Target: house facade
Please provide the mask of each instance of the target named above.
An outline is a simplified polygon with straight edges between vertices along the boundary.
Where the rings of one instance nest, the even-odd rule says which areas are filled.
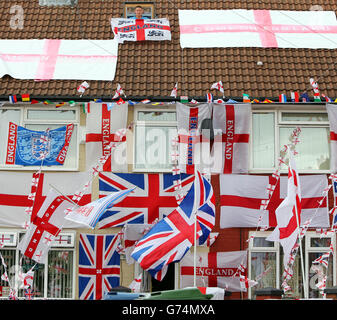
[[[16,78],[4,73],[0,79],[0,199],[0,251],[5,263],[0,266],[0,275],[6,271],[11,281],[0,279],[0,296],[7,298],[14,287],[19,298],[25,298],[26,290],[15,287],[18,270],[34,270],[34,298],[61,299],[88,299],[97,297],[90,286],[90,280],[80,280],[83,271],[85,244],[93,243],[90,234],[98,242],[99,236],[118,235],[124,227],[98,224],[93,229],[77,225],[63,228],[51,244],[46,263],[37,263],[21,254],[18,246],[27,231],[23,225],[31,219],[24,211],[33,204],[29,197],[33,195],[38,202],[45,198],[50,188],[57,189],[61,194],[74,195],[90,182],[90,186],[81,195],[86,203],[98,199],[103,193],[104,179],[112,179],[110,174],[141,174],[150,183],[149,175],[172,174],[171,149],[172,138],[177,135],[179,103],[192,107],[208,104],[212,110],[230,99],[234,106],[249,105],[250,110],[247,172],[237,173],[242,179],[242,187],[236,187],[242,194],[233,193],[234,180],[227,179],[231,174],[217,172],[209,175],[215,197],[215,224],[212,231],[219,234],[211,246],[198,246],[198,252],[207,253],[247,251],[246,276],[258,283],[244,291],[232,291],[230,299],[256,299],[256,290],[268,287],[283,289],[283,250],[280,243],[266,240],[276,225],[265,229],[257,218],[260,207],[251,208],[243,203],[249,198],[263,199],[271,177],[277,170],[284,181],[275,188],[269,209],[274,212],[286,195],[287,163],[284,148],[300,127],[299,141],[295,141],[296,164],[300,177],[305,177],[301,186],[307,196],[320,205],[310,207],[311,214],[322,213],[323,218],[306,230],[288,284],[293,289],[286,293],[291,298],[322,298],[322,293],[317,285],[326,278],[326,288],[337,284],[336,258],[331,249],[336,250],[336,237],[334,232],[323,234],[333,225],[334,194],[332,180],[331,122],[327,112],[327,104],[335,106],[336,92],[336,49],[295,47],[296,48],[234,46],[220,47],[182,47],[179,10],[236,10],[336,11],[334,1],[320,1],[314,6],[308,1],[286,1],[282,3],[251,1],[220,2],[216,1],[170,1],[33,0],[9,2],[0,0],[0,40],[5,47],[12,40],[87,40],[88,47],[96,41],[113,40],[110,18],[127,18],[133,15],[136,5],[142,5],[146,18],[166,18],[170,21],[171,41],[127,41],[118,44],[118,52],[109,66],[116,63],[113,76],[109,73],[106,80]],[[72,123],[74,127],[64,165],[23,165],[10,163],[8,159],[10,140],[10,122],[30,130],[52,130]],[[127,129],[125,141],[120,152],[123,162],[120,166],[114,162],[111,169],[100,167],[100,174],[93,171],[104,151],[104,142],[99,152],[90,153],[88,137],[92,132],[92,123],[101,121],[103,107],[115,117],[124,114],[116,124],[116,129]],[[146,291],[180,288],[182,283],[180,263],[171,264],[163,281],[157,281],[143,272],[142,288]],[[128,263],[125,254],[120,254],[116,279],[111,282],[127,287],[142,271],[137,263]],[[311,262],[330,251],[328,266],[319,269]],[[311,77],[319,83],[320,101],[314,100],[315,91],[310,82]],[[223,81],[223,93],[210,87],[219,80]],[[82,93],[76,89],[86,80],[90,86]],[[118,83],[125,93],[114,99]],[[87,62],[85,71],[92,72],[96,65]],[[157,195],[148,189],[148,204]],[[31,182],[39,172],[38,188]],[[171,92],[176,83],[178,95],[172,97]],[[262,196],[254,195],[261,183]],[[95,277],[105,268],[96,266]],[[21,42],[22,51],[32,44]],[[253,222],[246,220],[246,214],[250,217],[255,214]],[[295,91],[301,97],[292,101]],[[104,140],[103,126],[101,122],[102,133],[99,142]],[[210,139],[209,152],[215,141]],[[99,118],[93,118],[98,109]],[[313,186],[318,188],[314,195]]]

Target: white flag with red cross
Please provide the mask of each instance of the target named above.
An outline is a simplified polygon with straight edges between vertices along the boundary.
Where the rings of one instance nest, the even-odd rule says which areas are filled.
[[[87,114],[86,123],[86,170],[90,170],[97,162],[100,157],[105,156],[110,156],[103,166],[103,171],[123,172],[127,172],[126,141],[126,136],[118,136],[117,132],[119,129],[123,129],[127,127],[127,104],[115,104],[110,110],[107,104],[103,103],[92,103],[90,106],[90,113]],[[110,148],[111,143],[115,143],[115,147]]]
[[[210,159],[206,157],[210,152],[210,141],[206,134],[201,129],[203,121],[211,118],[212,106],[209,104],[203,104],[191,107],[178,102],[176,105],[177,114],[179,147],[178,166],[182,173],[194,174],[196,169],[203,173],[205,169],[210,167]]]
[[[251,104],[220,104],[213,107],[213,117],[214,139],[212,154],[213,165],[212,168],[212,173],[223,173],[227,174],[234,173],[247,173],[249,165],[249,142],[251,127]]]
[[[330,147],[331,151],[330,156],[330,170],[333,174],[337,172],[337,105],[331,104],[326,104],[326,108],[327,110],[330,127]]]
[[[242,228],[257,227],[261,215],[260,227],[276,227],[277,223],[276,220],[275,211],[287,195],[287,176],[281,176],[279,180],[272,176],[248,175],[220,175],[220,228],[228,228],[237,227]],[[310,227],[319,227],[317,228],[329,227],[329,221],[328,208],[326,198],[324,198],[320,206],[319,203],[322,199],[323,190],[327,187],[328,183],[326,175],[305,175],[300,177],[302,205],[301,220],[303,223],[311,219]],[[263,207],[265,202],[267,202],[267,208]],[[271,194],[269,189],[272,189]]]
[[[55,237],[59,234],[65,223],[66,209],[73,206],[71,202],[63,196],[61,196],[55,191],[51,189],[34,219],[32,221],[26,233],[19,243],[18,248],[23,255],[39,263],[45,263],[51,243]]]
[[[337,23],[335,11],[317,11],[263,10],[253,10],[235,9],[233,10],[178,10],[180,31],[180,44],[182,48],[230,47],[251,47],[274,48],[309,48],[313,49],[320,48],[327,48],[332,49],[337,48]]]
[[[246,267],[247,261],[247,251],[233,251],[229,252],[214,252],[210,253],[204,252],[197,253],[196,262],[197,260],[196,269],[196,287],[215,287],[224,288],[229,291],[233,292],[237,292],[241,291],[240,279],[238,269],[240,264]],[[180,286],[181,288],[193,286],[194,280],[194,255],[189,252],[180,263]]]
[[[6,183],[0,183],[0,226],[7,227],[23,227],[24,222],[30,222],[36,215],[46,197],[51,185],[55,187],[72,200],[77,202],[77,199],[73,199],[79,191],[83,189],[84,185],[89,181],[89,177],[87,172],[57,172],[39,173],[17,172],[0,171],[0,181],[6,181]],[[80,205],[85,205],[91,201],[91,188],[88,188],[81,197],[78,203]],[[83,226],[73,222],[67,221],[64,227],[71,228]]]
[[[290,254],[296,242],[299,235],[299,231],[301,220],[301,209],[302,205],[301,194],[301,187],[299,177],[297,171],[295,161],[290,153],[290,158],[288,170],[287,195],[278,207],[275,212],[277,224],[271,235],[267,237],[267,241],[278,241],[282,245],[284,254],[284,259],[283,261],[285,269],[289,262]]]

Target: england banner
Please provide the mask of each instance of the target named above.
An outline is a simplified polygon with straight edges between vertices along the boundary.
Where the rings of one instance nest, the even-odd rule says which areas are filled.
[[[331,104],[326,104],[326,107],[328,115],[330,127],[330,147],[331,151],[330,156],[330,171],[333,173],[337,173],[337,105]]]
[[[169,20],[165,18],[157,19],[137,19],[115,18],[111,18],[111,24],[112,30],[116,39],[117,39],[119,43],[123,43],[125,41],[140,41],[149,40],[154,41],[171,40],[171,34]]]
[[[71,199],[76,192],[82,189],[84,185],[88,182],[89,177],[87,172],[80,172],[76,173],[70,172],[58,172],[40,173],[16,172],[0,171],[0,181],[5,182],[0,184],[0,227],[23,227],[24,223],[34,218],[45,199],[51,185],[55,187],[65,195]],[[82,197],[78,204],[83,205],[91,202],[91,190],[88,190]],[[84,227],[79,224],[67,221],[64,226],[68,228],[79,227]],[[24,210],[29,207],[33,207],[33,211],[29,213]]]
[[[118,42],[115,40],[93,40],[87,39],[83,40],[37,39],[31,39],[27,40],[0,40],[0,76],[9,75],[14,78],[19,79],[50,80],[54,79],[69,80],[91,80],[110,81],[114,80],[117,62],[118,48]]]
[[[275,211],[287,195],[287,176],[281,176],[279,182],[275,185],[273,176],[245,175],[220,175],[220,228],[228,228],[237,227],[242,228],[257,227],[259,222],[259,227],[276,227],[276,220]],[[323,197],[323,190],[328,187],[328,183],[326,175],[305,175],[300,177],[302,206],[301,219],[302,224],[313,218],[309,227],[316,227],[320,228],[329,227],[329,218],[327,202],[325,198],[319,207],[319,202]],[[268,188],[276,185],[274,189],[266,209],[261,208],[262,201],[268,201]],[[259,221],[261,215],[261,221]]]
[[[234,173],[247,173],[249,166],[249,141],[251,129],[251,104],[218,104],[213,107],[213,117],[214,139],[212,154],[213,163],[212,170],[213,173],[223,173],[227,174]]]
[[[86,126],[86,170],[89,170],[96,165],[99,158],[106,155],[111,155],[103,166],[103,171],[127,172],[126,138],[125,136],[121,138],[115,134],[117,130],[126,128],[127,124],[127,104],[114,104],[110,110],[106,103],[90,103],[90,113],[87,113]],[[115,143],[116,147],[109,149],[110,143]]]
[[[8,165],[39,166],[63,165],[65,161],[74,127],[73,123],[56,129],[44,131],[33,131],[17,125],[9,121],[8,141],[7,146],[6,161],[4,162]]]
[[[84,234],[80,234],[79,245],[78,283],[79,295],[79,299],[84,300],[99,300],[103,299],[105,293],[109,292],[114,287],[118,286],[120,283],[120,255],[116,250],[119,243],[119,239],[118,235],[106,235]]]
[[[337,25],[336,16],[334,11],[296,11],[274,10],[253,10],[235,9],[233,10],[178,10],[180,31],[180,43],[182,48],[228,47],[252,47],[275,48],[308,48],[312,49],[321,48],[333,49],[337,48]]]
[[[208,252],[197,253],[196,262],[197,260],[196,269],[196,287],[214,287],[223,288],[231,292],[240,292],[241,290],[238,268],[240,264],[246,267],[247,263],[247,251],[232,251],[230,252],[218,252],[206,253]],[[180,288],[193,286],[194,278],[194,255],[189,252],[180,262]]]
[[[105,228],[121,226],[128,223],[135,224],[142,224],[153,223],[157,218],[160,219],[169,214],[172,210],[178,206],[176,198],[176,193],[175,186],[179,175],[167,174],[152,174],[118,173],[100,173],[99,175],[99,197],[103,197],[108,195],[113,192],[135,188],[134,192],[129,195],[115,206],[104,213],[101,218],[98,224],[98,228]],[[181,174],[182,191],[183,193],[189,189],[195,177],[193,176]]]
[[[46,263],[48,252],[51,244],[55,237],[59,234],[65,223],[66,209],[72,205],[70,201],[53,190],[51,189],[37,214],[32,221],[26,233],[19,243],[18,248],[23,255],[39,263]]]
[[[206,104],[190,107],[181,103],[177,103],[176,105],[178,128],[179,156],[178,165],[182,173],[194,174],[196,169],[201,172],[210,171],[210,143],[209,136],[207,139],[207,133],[210,134],[210,132],[202,132],[201,127],[204,120],[211,118],[212,104]]]

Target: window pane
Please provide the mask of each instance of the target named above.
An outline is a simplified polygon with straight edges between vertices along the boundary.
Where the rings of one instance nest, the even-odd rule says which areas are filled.
[[[313,248],[320,247],[324,247],[329,248],[329,247],[331,243],[331,238],[320,238],[316,237],[318,238],[311,238],[310,241],[310,247],[315,247]]]
[[[312,128],[303,127],[299,136],[300,141],[296,146],[296,151],[299,153],[296,157],[296,163],[297,169],[308,170],[308,169],[315,170],[329,170],[330,166],[330,159],[329,136],[329,127],[310,127]],[[280,127],[280,148],[289,143],[289,138],[293,131],[295,127]],[[283,164],[283,170],[285,167]]]
[[[6,271],[7,271],[7,275],[12,286],[14,285],[15,277],[14,279],[15,273],[15,250],[6,249],[2,249],[0,252],[7,266]],[[2,288],[2,296],[8,296],[9,292],[10,286],[8,282],[1,279],[1,276],[4,275],[5,269],[3,265],[0,260],[0,285]],[[1,297],[1,292],[0,295]]]
[[[136,126],[135,135],[135,163],[134,165],[135,169],[171,169],[171,142],[173,137],[177,135],[177,129],[174,127]]]
[[[309,264],[310,268],[309,275],[309,298],[322,298],[322,294],[321,296],[320,291],[316,285],[320,282],[321,282],[324,276],[327,276],[326,283],[326,287],[332,287],[333,285],[333,277],[332,256],[330,255],[328,263],[328,268],[327,268],[321,264],[316,263],[312,264],[313,261],[321,256],[324,252],[320,252],[322,253],[309,253]]]
[[[255,280],[259,283],[256,286],[252,287],[252,297],[256,298],[255,297],[255,290],[268,287],[276,288],[276,252],[251,252],[251,276],[250,278]]]
[[[253,132],[252,136],[253,156],[253,168],[274,168],[274,151],[275,147],[274,140],[275,142],[274,127],[274,113],[253,113]]]
[[[72,298],[73,276],[73,251],[62,251],[54,250],[49,252],[48,280],[48,291],[47,296],[50,298]]]
[[[329,122],[327,113],[290,113],[282,112],[282,121],[297,121],[301,122],[305,121],[320,122],[325,121]]]
[[[267,242],[266,237],[254,237],[253,242],[253,246],[256,247],[274,247],[274,242],[272,241],[268,241]]]
[[[142,111],[138,112],[138,120],[143,121],[176,121],[176,112],[170,112],[152,111]]]
[[[27,114],[27,118],[30,120],[58,120],[75,120],[76,118],[76,111],[74,110],[28,110]]]

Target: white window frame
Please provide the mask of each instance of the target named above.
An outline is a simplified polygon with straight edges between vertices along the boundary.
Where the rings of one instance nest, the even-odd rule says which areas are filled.
[[[43,297],[33,298],[36,299],[71,300],[75,299],[76,289],[76,284],[77,272],[76,274],[77,266],[77,249],[75,243],[76,230],[75,232],[70,230],[66,232],[60,232],[59,236],[60,235],[70,235],[72,238],[72,245],[66,244],[61,245],[52,243],[50,251],[59,251],[64,250],[73,252],[73,258],[72,265],[73,263],[72,272],[72,292],[71,297],[67,298],[54,298],[48,297],[48,279],[49,281],[48,271],[49,261],[46,262],[43,273],[44,284],[43,293]],[[20,258],[20,252],[17,247],[19,235],[26,232],[21,229],[0,229],[0,233],[9,233],[11,234],[16,233],[16,242],[17,242],[15,246],[11,245],[4,245],[0,250],[11,250],[15,251],[15,277],[19,276],[18,275],[18,266],[19,268],[18,262]],[[0,298],[6,298],[5,296]]]
[[[251,278],[252,273],[251,268],[251,252],[276,252],[276,288],[280,290],[280,282],[283,271],[282,267],[284,262],[280,263],[280,253],[281,255],[280,245],[278,242],[274,242],[274,247],[253,247],[253,241],[250,241],[248,248],[248,279],[256,280]],[[320,238],[320,234],[314,231],[307,231],[305,235],[303,253],[304,254],[305,266],[304,265],[306,276],[308,277],[310,267],[309,262],[309,254],[315,252],[324,253],[329,251],[329,247],[310,247],[310,240],[313,238]],[[337,286],[337,279],[336,275],[337,267],[337,260],[334,254],[329,256],[329,263],[333,262],[333,268],[332,272],[333,276],[333,286]],[[270,235],[272,231],[249,231],[249,236],[253,235],[256,237],[266,237]],[[330,236],[333,246],[335,253],[336,247],[336,238],[335,234]],[[252,299],[252,290],[250,287],[248,290],[248,299]],[[300,260],[301,256],[300,250],[298,250],[297,256]],[[309,288],[307,285],[307,291]]]
[[[55,106],[47,106],[39,104],[25,106],[27,105],[15,106],[6,105],[2,106],[3,109],[20,110],[21,112],[20,119],[20,123],[15,124],[25,127],[25,125],[42,124],[46,124],[57,125],[61,126],[66,124],[73,123],[76,129],[77,140],[75,142],[77,146],[76,155],[76,165],[73,167],[64,167],[64,165],[58,166],[43,166],[43,171],[79,171],[79,167],[80,145],[82,137],[83,129],[80,124],[80,109],[78,106],[74,107],[62,107],[62,109],[55,109]],[[63,110],[75,111],[75,119],[71,120],[64,120],[42,119],[28,119],[28,110],[54,111]],[[2,164],[4,165],[0,165],[0,171],[3,170],[9,171],[13,170],[20,171],[24,170],[35,171],[39,170],[40,166],[32,166],[10,165]],[[5,132],[8,132],[8,128],[4,128]]]
[[[140,126],[147,127],[145,126],[152,127],[150,126],[161,127],[173,127],[177,128],[177,121],[155,121],[145,120],[147,121],[138,120],[138,112],[173,112],[177,114],[175,105],[166,105],[158,107],[142,105],[143,106],[135,106],[134,111],[134,123],[135,125],[133,137],[133,149],[132,147],[133,152],[132,163],[132,171],[137,173],[138,172],[143,172],[168,173],[172,171],[169,167],[169,169],[143,168],[135,168],[136,161],[135,163],[136,155],[136,139],[135,134],[137,126],[142,127]],[[168,149],[171,150],[171,148]]]
[[[280,140],[279,129],[283,127],[298,126],[302,128],[306,127],[329,128],[329,121],[282,121],[282,113],[327,113],[325,105],[313,105],[308,103],[308,105],[293,105],[285,104],[284,106],[268,104],[269,105],[264,104],[263,106],[259,105],[252,104],[252,113],[274,113],[274,135],[275,139],[274,154],[274,168],[253,168],[253,142],[250,143],[250,162],[249,173],[253,174],[256,173],[272,173],[276,167],[277,161],[279,157],[280,147]],[[305,170],[297,170],[301,173],[305,173],[309,174],[314,173],[326,174],[330,173],[330,170],[324,170],[314,169],[310,170],[306,169]],[[251,124],[252,132],[252,136],[254,135],[253,128],[253,116]],[[286,169],[282,169],[280,173],[286,173]]]

